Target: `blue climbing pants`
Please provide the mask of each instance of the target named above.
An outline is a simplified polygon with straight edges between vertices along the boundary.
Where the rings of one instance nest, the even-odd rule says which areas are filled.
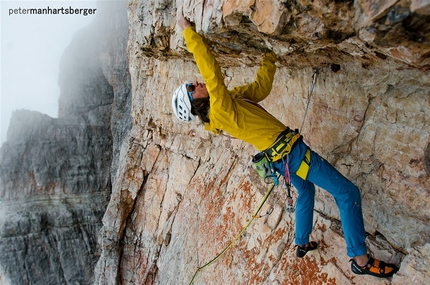
[[[339,209],[342,226],[347,247],[347,253],[349,257],[359,256],[367,253],[367,248],[365,242],[366,238],[362,213],[360,190],[350,181],[346,178],[329,163],[311,150],[311,155],[309,172],[306,180],[302,179],[295,174],[298,169],[308,147],[300,138],[295,144],[289,156],[289,167],[291,182],[298,192],[298,196],[296,204],[296,227],[295,244],[300,245],[307,244],[312,230],[315,189],[314,184],[332,194]],[[285,162],[279,161],[274,164],[276,171],[285,176]]]

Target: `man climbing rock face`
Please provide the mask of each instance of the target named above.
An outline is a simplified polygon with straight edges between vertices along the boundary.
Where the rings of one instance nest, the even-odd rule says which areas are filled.
[[[292,183],[298,192],[296,208],[295,242],[297,246],[296,255],[300,258],[305,256],[308,251],[317,249],[317,242],[308,240],[312,230],[315,189],[315,184],[333,195],[339,209],[348,254],[351,258],[351,270],[357,274],[368,274],[379,277],[390,277],[399,270],[395,265],[386,263],[372,258],[367,252],[365,241],[366,237],[362,212],[360,191],[356,186],[305,144],[300,135],[290,129],[257,104],[270,94],[276,69],[275,62],[277,56],[273,53],[264,54],[255,81],[249,85],[236,87],[229,91],[224,83],[220,67],[204,40],[184,16],[181,7],[177,13],[177,22],[182,30],[188,50],[193,54],[198,68],[205,82],[187,82],[178,87],[173,93],[172,104],[174,115],[183,122],[194,121],[198,116],[205,124],[205,129],[218,134],[222,131],[253,145],[260,151],[265,153],[272,164],[275,171],[283,175],[289,174]],[[286,151],[277,151],[282,148]]]

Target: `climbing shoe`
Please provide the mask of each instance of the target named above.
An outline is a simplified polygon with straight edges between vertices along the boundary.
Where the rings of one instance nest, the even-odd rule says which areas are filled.
[[[362,275],[366,274],[382,278],[385,278],[390,277],[398,271],[398,269],[394,264],[390,264],[380,261],[369,256],[369,258],[365,266],[360,266],[356,263],[354,259],[351,259],[351,270],[356,274]]]
[[[300,258],[304,257],[308,251],[311,251],[317,249],[318,243],[314,241],[312,241],[307,244],[303,246],[297,246],[296,252],[296,256]]]

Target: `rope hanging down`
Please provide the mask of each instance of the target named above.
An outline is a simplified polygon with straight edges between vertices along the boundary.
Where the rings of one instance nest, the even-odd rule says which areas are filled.
[[[251,218],[245,226],[239,233],[230,243],[225,249],[214,258],[204,265],[200,267],[198,267],[190,283],[188,284],[192,285],[194,283],[195,279],[200,271],[206,267],[212,264],[216,261],[230,249],[234,243],[238,240],[250,225],[255,218],[260,218],[259,213],[261,210],[264,204],[275,186],[275,183],[272,183],[269,187],[259,206],[252,217]]]

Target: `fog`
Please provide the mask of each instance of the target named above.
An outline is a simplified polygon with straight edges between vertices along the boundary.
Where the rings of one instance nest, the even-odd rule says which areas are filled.
[[[57,117],[60,90],[58,85],[59,69],[60,60],[64,50],[70,44],[73,34],[89,24],[97,14],[97,1],[72,1],[53,1],[49,2],[43,1],[1,1],[1,65],[0,122],[1,138],[0,145],[6,140],[9,123],[13,111],[19,109],[27,109],[41,112],[53,117]],[[45,9],[49,14],[31,14],[29,9]],[[86,8],[92,9],[93,14],[89,14],[87,9],[87,16],[83,16]]]

